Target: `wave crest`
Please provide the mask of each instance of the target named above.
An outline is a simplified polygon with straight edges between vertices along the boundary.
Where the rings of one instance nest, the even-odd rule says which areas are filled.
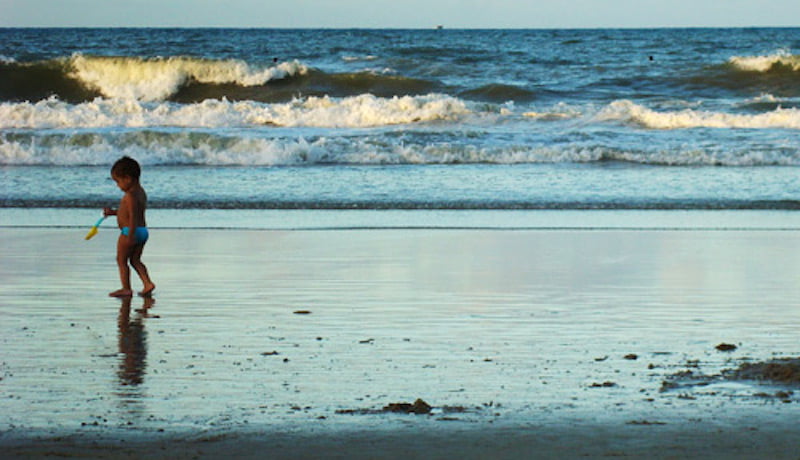
[[[730,58],[728,63],[738,70],[742,71],[764,73],[775,71],[788,70],[794,72],[800,72],[800,55],[792,55],[789,51],[782,50],[770,55],[748,56],[735,56]]]
[[[74,54],[66,64],[70,76],[97,90],[106,97],[132,99],[144,101],[157,101],[164,100],[175,94],[184,86],[193,82],[209,84],[233,84],[246,87],[263,85],[273,80],[285,78],[296,75],[304,75],[309,69],[297,61],[284,62],[272,67],[253,66],[241,60],[215,60],[186,57],[151,58],[131,57],[103,57]]]
[[[206,100],[200,103],[186,105],[167,102],[148,103],[130,99],[108,99],[98,98],[93,101],[73,105],[53,98],[35,103],[0,103],[0,129],[40,129],[118,127],[132,128],[166,126],[215,128],[261,126],[358,128],[456,119],[471,112],[463,101],[454,97],[437,94],[384,98],[366,94],[347,98],[313,97],[294,100],[288,103],[268,104],[249,101]]]
[[[0,59],[0,101],[41,101],[52,96],[74,103],[91,101],[96,98],[126,99],[144,102],[168,101],[189,104],[211,99],[223,99],[260,102],[288,102],[298,95],[344,97],[368,93],[383,97],[427,94],[441,91],[441,85],[434,81],[396,75],[392,69],[368,69],[353,73],[330,73],[310,68],[296,60],[266,65],[255,64],[235,59],[219,60],[188,57],[103,57],[75,54],[71,56],[36,62],[19,62]]]
[[[128,155],[147,165],[248,166],[279,166],[337,164],[362,165],[435,164],[500,164],[621,162],[638,164],[672,166],[800,166],[800,151],[729,149],[705,150],[687,146],[669,149],[649,148],[630,150],[599,145],[584,145],[572,143],[545,145],[476,145],[460,143],[456,141],[435,143],[388,140],[380,136],[348,137],[328,137],[324,136],[276,138],[196,131],[146,130],[118,132],[56,132],[45,134],[25,132],[0,133],[0,165],[55,165],[64,166],[109,165],[121,155]]]
[[[756,114],[744,114],[702,111],[691,109],[672,112],[658,112],[628,100],[619,100],[610,104],[600,111],[597,117],[600,121],[618,121],[635,124],[651,129],[721,128],[741,128],[762,129],[767,128],[800,129],[800,110],[793,108],[778,108],[768,112]]]

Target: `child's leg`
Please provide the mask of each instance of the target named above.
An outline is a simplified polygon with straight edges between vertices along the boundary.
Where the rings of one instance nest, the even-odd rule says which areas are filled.
[[[143,290],[138,294],[142,296],[149,296],[155,288],[154,284],[151,280],[146,266],[141,260],[142,252],[143,254],[144,244],[134,246],[130,259],[131,266],[133,266],[143,283]]]
[[[128,266],[128,260],[130,257],[130,249],[123,243],[127,237],[121,235],[118,240],[117,251],[117,261],[122,288],[109,294],[111,297],[125,297],[132,296],[132,291],[130,283],[130,270]]]

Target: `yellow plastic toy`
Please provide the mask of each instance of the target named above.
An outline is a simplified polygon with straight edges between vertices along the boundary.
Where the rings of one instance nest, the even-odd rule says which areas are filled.
[[[104,216],[99,219],[89,231],[85,237],[85,241],[90,239],[98,233],[98,228],[105,219],[108,216]]]

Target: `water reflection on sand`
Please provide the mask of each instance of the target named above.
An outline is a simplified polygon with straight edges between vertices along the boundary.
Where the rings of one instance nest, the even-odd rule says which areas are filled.
[[[117,371],[118,387],[114,393],[118,399],[118,406],[120,410],[120,420],[124,421],[124,425],[138,425],[144,419],[147,412],[146,394],[143,385],[147,372],[148,336],[145,324],[145,319],[150,317],[149,312],[156,300],[150,297],[144,299],[141,307],[132,312],[133,297],[121,298],[118,320],[118,340],[119,362]]]
[[[265,231],[161,230],[151,243],[149,260],[161,281],[157,310],[149,299],[110,300],[105,293],[118,282],[111,250],[116,234],[101,233],[88,245],[71,245],[63,229],[3,229],[0,262],[0,429],[71,432],[97,426],[104,430],[216,430],[228,427],[340,429],[374,424],[376,418],[345,415],[340,411],[369,410],[421,398],[440,412],[444,406],[470,408],[447,422],[510,424],[542,423],[655,421],[676,426],[701,417],[727,422],[796,420],[800,404],[768,404],[754,394],[778,392],[748,385],[746,398],[726,387],[713,396],[692,387],[662,392],[664,379],[687,369],[714,376],[745,361],[797,356],[798,287],[800,235],[793,231],[688,230],[494,231],[419,230],[345,231]],[[723,341],[737,344],[737,351],[722,353],[713,348]],[[385,423],[407,423],[408,419],[380,418]],[[83,228],[73,231],[82,243]]]
[[[118,373],[120,386],[136,386],[143,383],[147,365],[147,332],[145,328],[144,319],[148,317],[148,311],[156,303],[154,298],[145,298],[142,307],[135,311],[135,315],[131,318],[131,310],[132,298],[122,298],[118,319],[119,335],[119,351],[121,355],[121,359]]]

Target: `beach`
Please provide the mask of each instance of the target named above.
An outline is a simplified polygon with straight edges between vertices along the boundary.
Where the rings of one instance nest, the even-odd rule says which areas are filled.
[[[800,304],[799,62],[797,28],[594,29],[247,29],[243,28],[0,28],[0,374],[0,457],[5,458],[548,458],[798,458],[800,406]],[[140,163],[150,235],[143,258],[157,287],[153,298],[112,299],[106,294],[120,288],[114,254],[119,230],[107,219],[91,241],[83,238],[104,208],[117,206],[122,195],[109,170],[124,155]]]
[[[800,356],[795,333],[800,316],[800,233],[791,229],[350,229],[330,230],[154,229],[143,258],[157,286],[154,298],[123,301],[106,297],[119,284],[113,255],[116,233],[106,227],[91,241],[82,241],[86,228],[0,227],[0,341],[0,445],[6,458],[86,457],[95,458],[216,458],[222,456],[249,458],[797,458],[799,399],[796,383],[740,378],[739,366]],[[421,414],[405,410],[419,399]]]

